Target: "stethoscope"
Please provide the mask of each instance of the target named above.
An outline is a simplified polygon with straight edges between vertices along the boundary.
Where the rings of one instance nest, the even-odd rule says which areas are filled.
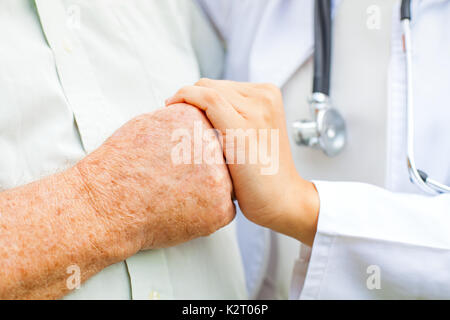
[[[347,140],[347,131],[345,121],[339,111],[331,106],[329,101],[331,58],[331,37],[332,31],[331,0],[315,0],[315,28],[314,32],[315,40],[314,63],[313,92],[309,102],[312,120],[300,120],[293,123],[295,141],[298,145],[316,148],[322,150],[328,157],[333,157],[339,154],[345,147]],[[411,18],[411,0],[402,0],[401,7],[401,18],[406,66],[407,92],[407,104],[406,108],[407,118],[407,165],[411,181],[424,191],[431,194],[450,192],[450,187],[430,178],[425,172],[416,168],[414,154],[414,112],[412,65],[412,47],[410,22]]]

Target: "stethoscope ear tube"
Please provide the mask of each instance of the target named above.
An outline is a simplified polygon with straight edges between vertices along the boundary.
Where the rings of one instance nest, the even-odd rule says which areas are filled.
[[[423,191],[429,194],[450,193],[450,187],[430,178],[427,173],[418,169],[415,162],[414,139],[415,134],[414,129],[414,106],[413,83],[412,52],[412,42],[410,20],[409,18],[405,18],[400,22],[402,23],[404,42],[404,46],[406,65],[405,71],[406,81],[406,138],[407,144],[406,157],[408,170],[411,181],[415,184]],[[411,1],[402,1],[402,15],[403,13],[403,6]]]
[[[412,44],[411,27],[410,23],[411,19],[411,0],[402,0],[401,7],[401,22],[403,31],[403,35],[406,69],[405,67],[406,75],[406,136],[407,144],[406,157],[408,170],[411,182],[415,184],[423,191],[430,194],[450,193],[450,187],[435,180],[429,177],[427,173],[417,168],[415,163],[414,140],[414,106],[413,83],[412,52]]]
[[[332,33],[331,2],[331,0],[315,0],[315,23],[314,32],[315,40],[314,63],[314,69],[313,92],[316,93],[322,93],[329,96],[330,84],[331,56],[331,49],[332,41],[331,37]]]
[[[401,4],[401,12],[400,17],[401,15],[401,20],[411,20],[411,0],[403,0]]]

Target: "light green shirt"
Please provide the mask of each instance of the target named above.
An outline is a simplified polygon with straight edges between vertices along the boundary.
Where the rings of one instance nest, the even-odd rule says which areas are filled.
[[[97,147],[118,128],[134,116],[162,107],[164,100],[182,86],[193,83],[202,75],[216,77],[220,75],[223,62],[222,47],[206,20],[190,0],[1,0],[0,5],[0,149],[0,191],[33,181],[71,166]],[[246,298],[244,277],[234,229],[233,224],[209,237],[195,240],[173,248],[142,252],[121,263],[108,267],[66,297],[75,299],[176,299],[180,298],[205,299]]]

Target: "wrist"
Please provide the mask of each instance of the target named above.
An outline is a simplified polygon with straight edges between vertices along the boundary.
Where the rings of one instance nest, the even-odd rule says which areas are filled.
[[[91,155],[86,158],[67,171],[67,176],[72,185],[75,195],[81,199],[88,215],[89,222],[94,230],[98,230],[95,236],[96,240],[96,244],[104,254],[104,258],[112,263],[122,261],[136,253],[141,249],[140,233],[137,224],[133,225],[125,218],[126,214],[125,210],[118,204],[119,199],[115,198],[111,188],[114,188],[114,184],[106,168],[101,168],[100,161],[93,159]]]
[[[296,239],[307,245],[312,246],[315,236],[317,228],[320,205],[319,194],[314,184],[297,175],[291,185],[292,187],[287,196],[286,217],[283,233]]]

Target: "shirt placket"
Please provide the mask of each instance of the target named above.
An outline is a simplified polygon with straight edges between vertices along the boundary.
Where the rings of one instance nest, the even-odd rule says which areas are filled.
[[[163,249],[141,252],[126,260],[131,281],[132,299],[137,300],[165,300],[174,299],[174,295],[170,277],[165,249]]]
[[[106,101],[96,80],[94,72],[84,48],[77,34],[72,28],[77,27],[82,28],[82,24],[78,26],[72,24],[67,10],[60,0],[35,0],[36,6],[44,33],[48,43],[53,52],[59,79],[68,103],[72,110],[85,152],[90,153],[102,144],[107,137],[113,132],[120,120],[107,105]],[[133,299],[173,299],[173,293],[165,250],[161,250],[142,252],[126,260],[129,275]]]
[[[64,93],[74,115],[85,151],[89,153],[102,144],[106,134],[110,132],[114,122],[110,109],[108,109],[91,67],[89,60],[79,39],[72,28],[70,22],[70,18],[63,4],[58,0],[35,0],[42,27],[49,45],[53,51],[57,70]]]

